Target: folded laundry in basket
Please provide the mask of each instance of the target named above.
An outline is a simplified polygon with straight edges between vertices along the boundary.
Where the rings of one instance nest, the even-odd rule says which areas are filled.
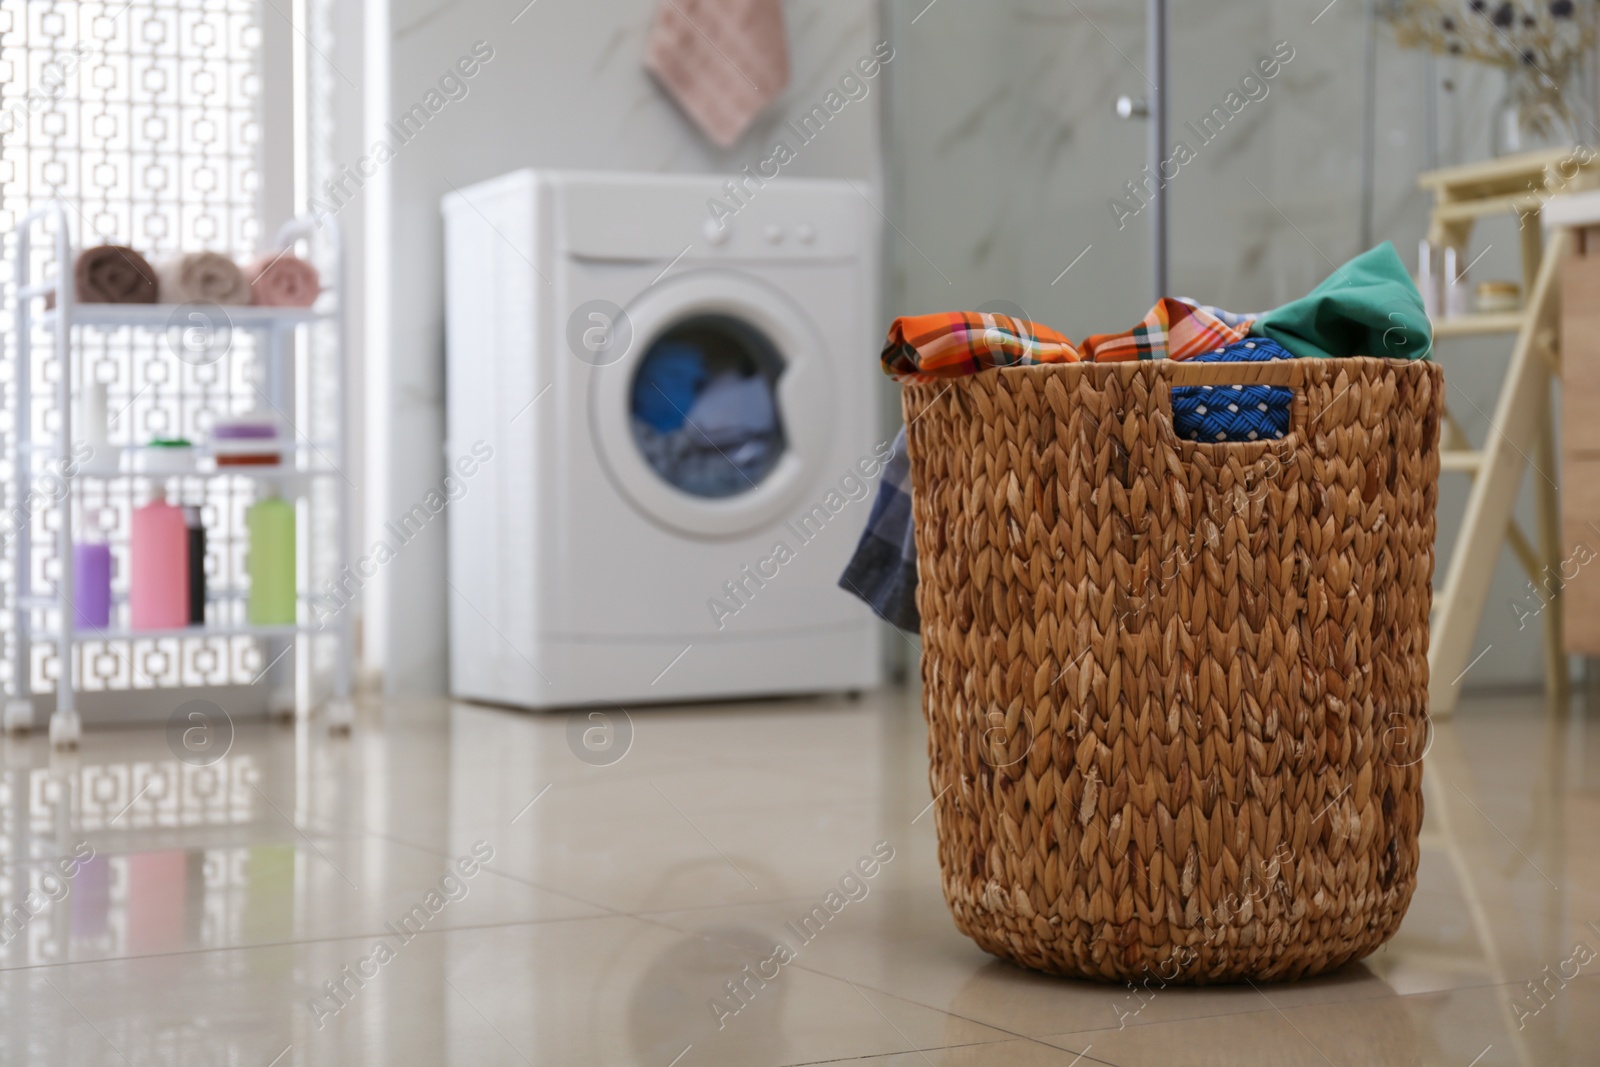
[[[901,382],[957,377],[999,367],[1068,362],[1166,358],[1220,361],[1359,356],[1423,359],[1431,352],[1431,327],[1418,292],[1391,244],[1386,242],[1348,261],[1305,297],[1260,315],[1240,315],[1187,300],[1162,298],[1135,328],[1118,334],[1091,335],[1079,346],[1047,327],[1007,316],[964,312],[897,319],[891,327],[881,358],[884,371]],[[903,629],[915,632],[921,625],[915,602],[917,575],[905,433],[902,429],[860,542],[838,584],[867,602],[879,616]],[[1181,439],[1201,442],[1271,440],[1286,434],[1294,391],[1276,386],[1188,386],[1172,388],[1174,430]]]
[[[910,475],[905,428],[900,428],[860,541],[838,583],[864,601],[882,618],[901,629],[916,633],[921,626],[916,601],[918,578],[912,511]],[[1202,441],[1250,441],[1282,438],[1288,429],[1293,390],[1282,386],[1211,386],[1177,387],[1172,390],[1174,430],[1181,439]],[[1258,361],[1294,356],[1271,339],[1243,339],[1194,357],[1195,361]]]
[[[1204,306],[1164,297],[1148,312],[1137,326],[1121,333],[1093,335],[1077,346],[1051,328],[1005,315],[964,312],[898,318],[892,326],[881,360],[886,373],[902,382],[961,376],[996,367],[1084,361],[1104,362],[1137,359],[1190,358],[1242,338],[1248,331],[1249,321],[1230,324]]]
[[[1067,338],[1046,326],[1005,315],[974,312],[956,312],[897,318],[892,324],[881,358],[884,372],[901,381],[958,377],[995,367],[1080,361],[1078,351]]]
[[[1250,335],[1272,338],[1295,356],[1320,358],[1365,355],[1413,359],[1426,358],[1431,350],[1431,328],[1418,292],[1391,243],[1386,242],[1349,260],[1305,297],[1259,315],[1240,315],[1188,300],[1161,298],[1136,327],[1120,333],[1091,335],[1078,345],[1050,327],[1004,315],[963,312],[904,317],[892,323],[881,359],[884,372],[901,382],[963,376],[996,367],[1084,361],[1106,362],[1134,359],[1190,359]]]
[[[1203,304],[1193,298],[1179,297],[1179,302],[1192,306],[1231,327],[1243,327],[1247,331],[1253,322],[1261,317],[1261,313],[1234,313],[1218,307]]]
[[[1177,386],[1170,391],[1175,435],[1185,440],[1209,442],[1230,442],[1280,439],[1287,433],[1294,391],[1286,386],[1235,385]],[[1243,340],[1196,357],[1197,362],[1263,361],[1295,357],[1272,339],[1263,338],[1255,340]]]
[[[1252,324],[1251,334],[1271,338],[1300,357],[1342,357],[1360,355],[1406,359],[1426,359],[1431,352],[1432,329],[1419,292],[1391,243],[1386,242],[1349,260],[1304,297],[1263,314]]]
[[[1106,362],[1140,359],[1190,359],[1245,337],[1249,326],[1248,320],[1231,325],[1205,307],[1171,298],[1161,298],[1134,329],[1118,333],[1089,336],[1080,346],[1083,357],[1087,361]]]

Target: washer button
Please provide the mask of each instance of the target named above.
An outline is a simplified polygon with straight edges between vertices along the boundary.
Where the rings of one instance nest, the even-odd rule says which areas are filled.
[[[781,244],[784,239],[784,232],[781,226],[777,224],[769,224],[764,231],[764,237],[767,243],[774,245]]]
[[[817,232],[814,226],[804,223],[797,227],[797,236],[800,242],[807,245],[815,244],[817,236]]]
[[[706,240],[710,245],[719,246],[726,244],[732,236],[731,229],[731,224],[714,219],[707,219],[703,227],[703,233]]]

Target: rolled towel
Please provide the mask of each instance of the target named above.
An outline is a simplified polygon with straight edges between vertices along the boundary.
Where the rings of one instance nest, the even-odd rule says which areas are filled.
[[[310,307],[321,291],[318,273],[312,265],[286,252],[262,256],[243,269],[249,285],[253,304],[265,306],[290,307]]]
[[[155,303],[157,299],[157,273],[143,256],[127,246],[103,245],[80,250],[73,265],[75,299],[81,303]],[[46,307],[55,307],[54,293],[46,297]]]
[[[174,255],[162,261],[157,268],[160,298],[162,302],[176,304],[198,302],[221,304],[247,304],[251,302],[251,288],[242,271],[230,258],[214,252],[202,251]]]

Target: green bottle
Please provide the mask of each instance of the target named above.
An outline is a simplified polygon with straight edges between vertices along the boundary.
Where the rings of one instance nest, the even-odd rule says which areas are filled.
[[[248,509],[246,517],[249,538],[247,568],[250,580],[247,613],[249,624],[269,626],[293,625],[297,622],[295,506],[284,500],[273,483],[263,483],[265,495]]]

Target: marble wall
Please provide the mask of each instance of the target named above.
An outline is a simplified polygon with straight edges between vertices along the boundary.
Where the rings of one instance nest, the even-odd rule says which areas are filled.
[[[374,475],[368,494],[367,527],[375,532],[438,484],[444,473],[442,227],[438,203],[446,192],[523,167],[731,174],[766,157],[785,123],[807,112],[882,38],[875,5],[857,0],[790,0],[784,6],[791,57],[791,86],[731,150],[719,150],[696,131],[641,66],[646,37],[661,0],[514,0],[378,0],[374,31],[386,44],[387,65],[372,127],[412,106],[478,40],[495,49],[466,96],[428,126],[417,147],[404,147],[368,188],[380,200],[375,224],[384,247],[367,250],[384,306],[374,307],[373,365],[368,394]],[[391,692],[441,692],[446,684],[447,593],[443,523],[436,523],[405,549],[368,587],[369,658]],[[796,177],[849,177],[880,202],[878,111],[855,103],[783,171]]]
[[[917,2],[890,7],[891,35],[898,50],[887,130],[898,234],[890,237],[891,302],[895,313],[913,313],[1007,301],[1074,337],[1129,327],[1151,304],[1149,211],[1128,217],[1108,206],[1145,167],[1145,126],[1115,117],[1115,98],[1146,93],[1144,4],[1134,0],[998,0]],[[1170,290],[1240,311],[1270,307],[1305,292],[1362,247],[1362,145],[1368,25],[1361,0],[1221,0],[1170,4],[1170,134],[1193,150],[1170,184]],[[1503,89],[1499,73],[1399,49],[1383,24],[1377,27],[1372,238],[1392,241],[1413,266],[1430,204],[1415,182],[1422,169],[1487,157],[1489,117]],[[1519,628],[1511,604],[1525,594],[1525,579],[1506,552],[1477,642],[1492,647],[1463,685],[1530,681],[1540,678],[1540,631]],[[1453,409],[1475,440],[1482,441],[1510,344],[1499,337],[1442,346]],[[1514,225],[1510,219],[1483,227],[1472,278],[1519,277]],[[1290,58],[1205,142],[1191,130],[1274,51]],[[1464,478],[1449,475],[1441,493],[1440,575],[1466,499]]]
[[[874,41],[887,34],[897,53],[872,99],[882,110],[857,109],[795,163],[794,175],[854,177],[876,191],[881,155],[887,172],[889,314],[1009,302],[1075,336],[1126,327],[1150,304],[1148,212],[1119,223],[1107,202],[1142,174],[1145,130],[1112,114],[1116,96],[1144,92],[1144,4],[1131,0],[786,0],[795,78],[788,93],[733,151],[718,152],[692,131],[638,65],[655,0],[544,0],[528,7],[489,0],[369,0],[372,32],[387,45],[373,100],[373,126],[408,106],[475,40],[489,40],[497,54],[447,121],[429,127],[427,148],[400,153],[370,187],[380,245],[367,251],[383,306],[373,308],[369,451],[374,458],[366,519],[374,530],[425,492],[442,475],[442,322],[438,198],[451,188],[528,165],[733,173]],[[1361,157],[1366,27],[1363,1],[1248,0],[1172,3],[1172,133],[1209,112],[1281,41],[1294,57],[1180,172],[1171,185],[1171,290],[1242,310],[1269,306],[1307,290],[1361,246]],[[1413,259],[1429,205],[1414,183],[1420,169],[1487,155],[1489,111],[1501,92],[1498,74],[1440,62],[1431,77],[1423,57],[1401,51],[1379,30],[1373,233]],[[444,685],[446,596],[442,531],[395,561],[369,590],[369,653],[392,689],[436,691]],[[1524,589],[1507,554],[1479,642],[1493,645],[1470,681],[1536,679],[1540,652],[1535,630],[1517,631],[1511,605]],[[1444,356],[1461,421],[1481,440],[1489,409],[1506,352],[1504,341],[1452,342]],[[1518,269],[1510,226],[1487,234],[1474,278],[1514,277]],[[1450,543],[1465,493],[1453,480],[1443,492],[1441,544]],[[885,383],[885,419],[893,419],[895,391]]]

